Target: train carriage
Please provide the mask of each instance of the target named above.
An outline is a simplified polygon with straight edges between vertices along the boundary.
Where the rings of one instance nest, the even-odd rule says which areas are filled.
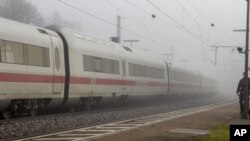
[[[39,107],[43,107],[51,101],[51,99],[60,99],[63,97],[64,79],[64,66],[62,61],[56,62],[59,60],[63,60],[63,56],[61,55],[63,51],[61,40],[57,33],[43,28],[28,25],[0,18],[0,81],[0,97],[1,105],[0,109],[4,114],[4,110],[8,107],[10,112],[12,110],[27,109],[33,111]],[[57,66],[58,62],[61,66],[58,70]],[[5,115],[8,116],[9,112]]]

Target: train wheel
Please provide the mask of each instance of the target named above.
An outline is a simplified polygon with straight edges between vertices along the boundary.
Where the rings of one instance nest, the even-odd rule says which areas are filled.
[[[38,115],[38,110],[36,109],[32,109],[29,111],[29,115],[32,117],[34,117]]]
[[[6,119],[10,119],[12,117],[13,113],[11,111],[7,110],[1,113],[3,118]]]

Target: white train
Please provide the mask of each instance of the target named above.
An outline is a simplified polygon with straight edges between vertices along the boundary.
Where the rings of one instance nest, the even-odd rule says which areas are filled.
[[[6,19],[0,18],[0,111],[4,118],[9,118],[15,112],[29,112],[32,116],[36,114],[38,109],[62,106],[75,107],[88,107],[88,105],[101,102],[107,99],[123,101],[137,97],[154,96],[162,96],[176,94],[209,94],[214,92],[214,82],[212,78],[203,77],[199,71],[192,71],[171,66],[158,57],[142,51],[136,50],[110,42],[106,42],[82,35],[82,34],[72,30],[55,26],[50,26],[47,29],[20,23]]]

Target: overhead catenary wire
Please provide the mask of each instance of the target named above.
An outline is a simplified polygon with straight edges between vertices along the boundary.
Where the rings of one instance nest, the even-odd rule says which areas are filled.
[[[137,18],[133,16],[121,9],[117,6],[112,3],[108,0],[105,0],[109,5],[115,9],[117,9],[121,12],[125,14],[135,21],[143,26],[145,30],[145,32],[154,44],[154,42],[156,42],[150,34],[148,30],[146,29],[150,29],[157,32],[158,33],[162,34],[163,36],[167,36],[164,32],[158,30],[142,22]],[[178,44],[187,46],[187,44],[182,43],[179,41],[175,41],[177,40],[169,39],[176,43],[178,43]],[[190,57],[191,56],[184,53],[184,52],[178,49],[176,49],[183,53],[186,56]],[[193,49],[193,46],[189,46],[192,47]],[[168,38],[170,37],[166,37]],[[165,37],[164,39],[166,39]]]
[[[211,24],[210,20],[195,6],[192,2],[191,0],[187,0],[194,9],[204,18],[207,22]]]
[[[131,2],[128,0],[123,0],[126,2],[131,6],[132,6],[138,10],[148,15],[148,16],[152,16],[153,13],[151,13],[144,9]],[[157,17],[156,20],[158,20],[172,26],[176,28],[180,28],[178,25],[171,23],[168,21],[166,21],[166,20],[159,17]]]
[[[201,28],[198,28],[199,31],[202,37],[201,31],[199,30],[201,30],[205,31],[208,36],[210,36],[209,32],[206,31],[199,23],[194,17],[191,13],[190,11],[189,13],[189,9],[188,11],[184,6],[180,1],[181,0],[177,0],[177,2],[186,12],[196,24],[196,25]],[[219,45],[218,41],[215,40],[215,43],[216,41],[218,45]],[[203,53],[205,53],[204,51]]]
[[[153,37],[148,34],[148,31],[146,31],[147,26],[148,27],[145,23],[141,22],[136,18],[132,16],[123,10],[121,9],[117,6],[112,3],[108,0],[105,0],[105,2],[115,9],[117,9],[117,11],[119,11],[127,15],[135,21],[143,26],[145,30],[145,32],[148,36],[150,40],[151,39],[152,42],[154,42],[153,38],[151,38]]]
[[[202,18],[207,21],[210,25],[213,24],[215,24],[211,22],[199,9],[195,6],[191,0],[187,0],[190,4],[197,12],[198,13],[202,16],[200,17],[204,17]],[[214,27],[214,28],[222,34],[228,38],[238,43],[239,43],[241,42],[237,41],[232,37],[219,28],[216,24]]]
[[[158,33],[159,33],[168,38],[171,38],[166,36],[168,35],[166,33],[159,30],[144,23],[137,18],[131,15],[125,11],[121,9],[117,6],[112,3],[108,0],[105,0],[107,3],[115,9],[119,9],[119,11],[125,14],[136,22],[140,24],[146,29],[150,29],[157,32]],[[181,45],[188,45],[180,42],[182,41],[177,41],[173,39],[169,39],[172,41]],[[147,30],[146,33],[147,34],[148,34],[152,40],[153,41],[152,35],[151,37],[148,32]],[[165,37],[164,39],[166,39]],[[192,47],[191,45],[190,47]]]
[[[180,27],[186,32],[188,33],[196,39],[201,42],[207,46],[211,46],[210,45],[201,39],[195,34],[191,31],[185,27],[172,17],[169,15],[164,11],[152,2],[153,1],[147,0],[148,3],[164,15],[175,23]]]
[[[199,37],[198,37],[193,33],[189,30],[183,26],[177,21],[169,15],[155,4],[151,1],[149,0],[147,0],[148,3],[152,5],[152,6],[163,14],[178,25],[183,28],[186,32],[190,33],[190,35],[191,35],[202,42],[204,44],[209,47],[210,45],[205,42],[204,41],[199,39]],[[235,40],[218,28],[216,26],[215,28],[223,34],[227,36],[229,38],[235,41]]]
[[[126,2],[130,5],[144,13],[148,15],[149,15],[153,14],[144,9],[131,2],[128,0],[123,0]],[[178,29],[182,30],[183,26],[182,26],[178,23],[177,24],[179,25],[174,25],[179,27],[176,29]],[[166,23],[170,24],[168,23],[170,22],[165,22],[167,21],[162,19],[159,21]],[[204,43],[203,39],[197,39],[200,41]],[[205,45],[208,47],[211,45],[207,44]],[[159,17],[155,18],[159,20],[160,18]],[[199,32],[201,36],[200,29],[199,31]],[[194,38],[198,38],[200,37],[196,37]],[[184,45],[187,46],[187,44]],[[160,31],[159,33],[161,33]],[[193,47],[192,45],[191,47]]]
[[[186,7],[185,9],[185,6],[179,1],[181,0],[177,0],[177,2],[180,6],[181,7],[182,7],[185,12],[186,10],[186,12],[191,18],[197,26],[198,28],[199,34],[200,32],[201,39],[203,39],[201,31],[202,30],[209,36],[210,36],[209,32],[206,31],[194,17],[189,10],[188,11]]]
[[[207,22],[209,23],[207,24],[212,24],[212,22],[208,19],[210,18],[208,18],[195,6],[191,0],[187,0],[190,5],[195,9],[198,14],[200,14],[203,19]],[[241,43],[237,41],[233,38],[227,34],[218,27],[216,26],[218,25],[214,26],[217,31],[218,31],[229,39],[234,41],[238,43],[236,44],[241,44]],[[236,54],[236,56],[241,58],[242,56],[239,55],[241,54]],[[216,43],[219,45],[220,45],[218,42]]]
[[[109,21],[103,18],[101,18],[93,14],[82,9],[76,7],[72,5],[61,0],[56,0],[59,2],[69,7],[71,7],[71,8],[76,10],[84,14],[88,15],[97,19],[111,25],[116,27],[117,26],[116,24]],[[126,28],[122,27],[120,28],[132,34],[148,41],[151,41],[151,39],[146,37],[142,35],[132,31]],[[163,46],[159,43],[157,42],[156,42],[153,43]]]
[[[67,6],[80,12],[87,15],[95,18],[101,21],[116,27],[117,26],[116,24],[104,19],[97,16],[93,14],[82,9],[76,7],[72,5],[61,0],[56,0],[59,2],[66,6]],[[150,42],[154,44],[162,47],[167,46],[163,44],[155,41],[152,41],[151,38],[148,38],[142,35],[129,30],[128,29],[121,26],[121,30],[122,29],[128,32],[129,33],[130,33],[141,38]],[[189,56],[190,58],[190,55],[184,54],[183,55]]]

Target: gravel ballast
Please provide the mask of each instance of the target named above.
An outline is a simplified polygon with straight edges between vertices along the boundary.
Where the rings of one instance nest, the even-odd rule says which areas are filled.
[[[124,120],[157,114],[182,109],[208,104],[220,101],[225,98],[215,96],[214,97],[204,98],[200,97],[186,98],[181,100],[177,99],[175,101],[171,100],[167,101],[165,104],[163,103],[156,105],[157,104],[150,105],[146,105],[138,107],[133,106],[126,108],[113,108],[109,110],[104,110],[89,112],[85,112],[70,114],[52,115],[43,117],[31,118],[28,120],[14,120],[8,121],[8,120],[0,122],[0,139],[5,140],[17,138],[21,138],[31,136],[38,135],[60,131],[85,127],[112,122]]]

